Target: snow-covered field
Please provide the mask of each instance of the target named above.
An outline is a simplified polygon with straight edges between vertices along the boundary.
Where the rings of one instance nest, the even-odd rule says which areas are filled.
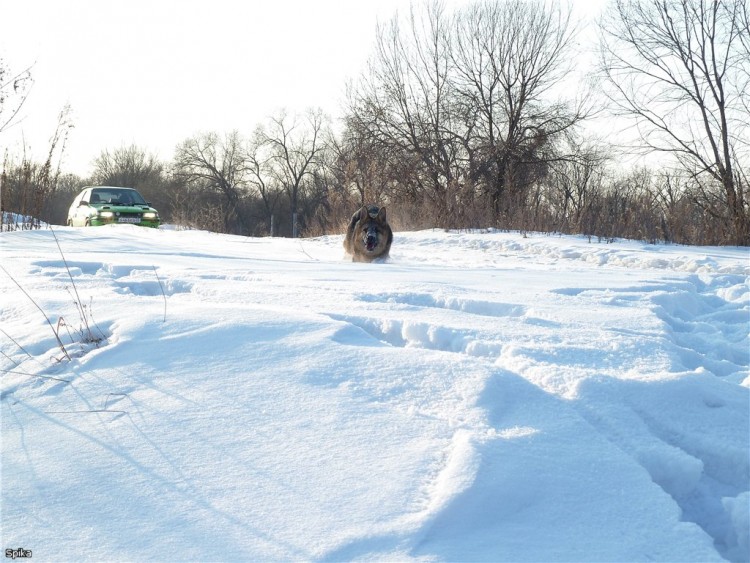
[[[106,338],[99,346],[71,342],[81,324],[76,295],[51,230],[0,233],[0,363],[2,374],[2,549],[31,549],[34,561],[427,560],[469,561],[747,561],[750,494],[750,254],[747,248],[695,248],[623,242],[605,244],[579,237],[427,231],[397,234],[388,264],[354,264],[343,259],[340,236],[297,240],[265,239],[117,226],[55,230],[93,333]],[[58,329],[71,360],[66,359],[38,305]]]

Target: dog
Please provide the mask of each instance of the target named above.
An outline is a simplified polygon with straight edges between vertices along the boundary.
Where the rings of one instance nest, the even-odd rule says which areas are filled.
[[[386,207],[378,207],[374,205],[364,206],[352,215],[343,244],[346,253],[352,256],[352,262],[371,262],[375,260],[381,261],[388,258],[393,238],[393,233],[386,219]]]

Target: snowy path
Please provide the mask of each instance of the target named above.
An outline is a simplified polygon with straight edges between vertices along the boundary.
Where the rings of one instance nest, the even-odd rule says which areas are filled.
[[[204,233],[115,228],[56,230],[80,296],[107,340],[100,347],[69,345],[75,359],[65,360],[43,315],[8,276],[0,270],[0,365],[2,373],[2,547],[32,549],[34,560],[347,560],[358,559],[675,561],[748,560],[748,516],[750,500],[750,255],[747,250],[591,243],[582,238],[498,233],[397,233],[390,263],[369,265],[343,262],[340,236],[301,240],[243,238]],[[0,234],[1,264],[51,318],[79,327],[70,280],[50,231]]]

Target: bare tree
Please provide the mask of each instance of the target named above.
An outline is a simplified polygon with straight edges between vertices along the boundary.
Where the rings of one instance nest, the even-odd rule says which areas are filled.
[[[569,147],[572,158],[562,159],[552,165],[552,172],[547,179],[548,187],[548,202],[554,223],[545,227],[568,233],[586,233],[587,227],[582,223],[587,209],[596,198],[597,194],[601,193],[608,155],[597,145],[587,143]]]
[[[290,116],[284,112],[275,117],[270,118],[268,128],[261,133],[264,142],[270,149],[270,162],[273,175],[288,195],[292,219],[292,237],[298,237],[298,209],[302,192],[306,188],[306,183],[312,180],[315,169],[319,164],[325,147],[324,132],[327,121],[321,110],[309,110],[304,117]]]
[[[57,126],[49,142],[49,149],[44,163],[40,164],[33,162],[24,149],[24,154],[19,165],[15,166],[7,154],[4,159],[2,176],[0,178],[0,230],[14,230],[18,228],[39,228],[42,222],[50,222],[61,219],[55,206],[58,202],[55,197],[61,172],[60,168],[70,130],[74,127],[70,115],[70,107],[66,105],[59,113]],[[10,217],[6,217],[6,210],[18,214],[17,220],[9,221]]]
[[[479,1],[456,15],[452,50],[458,101],[468,120],[467,135],[470,148],[472,175],[476,180],[481,180],[490,194],[496,212],[507,216],[513,209],[521,211],[526,191],[547,173],[547,164],[561,156],[555,149],[561,147],[557,140],[586,117],[583,104],[566,101],[554,92],[572,68],[571,44],[576,32],[569,10],[558,4],[550,5],[533,1],[511,0],[505,2]]]
[[[31,86],[33,82],[29,68],[16,74],[6,64],[4,60],[0,58],[0,135],[15,122],[21,108],[26,100]],[[0,231],[10,228],[6,212],[12,210],[14,206],[9,195],[10,189],[10,156],[6,148],[0,156],[3,162],[0,172]]]
[[[220,207],[223,217],[225,233],[247,234],[248,228],[241,203],[246,193],[246,178],[248,170],[246,156],[242,140],[238,132],[235,131],[222,137],[214,133],[208,133],[188,139],[177,147],[174,162],[174,175],[179,181],[196,186],[203,190],[210,190],[222,196],[222,203]]]
[[[432,209],[440,226],[470,223],[472,216],[479,217],[477,202],[491,206],[496,219],[509,227],[513,210],[522,212],[531,188],[547,174],[549,163],[563,156],[556,150],[560,140],[586,115],[581,106],[561,100],[554,91],[569,70],[571,43],[577,29],[571,24],[570,11],[556,4],[517,0],[482,0],[450,14],[439,0],[423,6],[422,12],[412,8],[405,28],[397,17],[378,29],[375,52],[367,71],[350,95],[350,128],[384,148],[393,166],[407,166],[397,184],[401,190],[413,188]]]
[[[27,68],[20,72],[15,72],[10,69],[0,57],[0,133],[10,127],[16,119],[27,98],[33,82],[31,74],[31,69]]]
[[[748,117],[750,64],[746,0],[617,0],[602,22],[601,47],[601,68],[609,86],[608,94],[617,114],[631,118],[635,124],[643,150],[669,153],[699,187],[703,204],[717,219],[726,223],[727,242],[750,245],[750,223],[748,203],[747,167],[750,156],[750,121]],[[715,186],[719,188],[720,202],[717,206]]]
[[[248,183],[257,191],[261,198],[265,219],[268,223],[268,231],[272,237],[276,234],[275,215],[283,190],[274,174],[273,163],[273,156],[270,145],[263,128],[258,127],[248,144],[247,151]]]
[[[412,197],[423,197],[437,214],[437,222],[447,226],[455,202],[451,201],[451,188],[455,186],[459,166],[458,161],[461,146],[452,123],[454,115],[450,108],[451,96],[449,42],[449,20],[442,2],[431,2],[423,11],[411,10],[404,30],[398,14],[387,24],[378,26],[375,53],[358,86],[350,91],[350,129],[364,136],[368,142],[378,144],[394,163],[405,164],[410,171],[409,182],[400,189],[413,188]]]
[[[157,183],[160,179],[163,170],[163,166],[155,155],[149,154],[143,149],[135,145],[129,145],[112,151],[104,150],[94,162],[93,181],[102,185],[124,186],[142,189],[150,183]]]
[[[742,54],[746,59],[750,59],[750,5],[745,0],[741,2],[739,21],[739,32],[738,37],[740,44],[740,49]],[[737,91],[741,91],[747,93],[750,89],[750,67],[747,65],[742,65],[738,74],[738,80]],[[740,100],[746,111],[750,114],[750,101],[746,95]]]
[[[376,202],[385,203],[387,199],[390,169],[387,156],[382,152],[382,146],[376,143],[360,130],[356,129],[358,124],[348,119],[344,130],[341,135],[330,140],[332,156],[330,167],[336,179],[337,188],[341,190],[340,198],[346,207],[348,214],[366,204]]]

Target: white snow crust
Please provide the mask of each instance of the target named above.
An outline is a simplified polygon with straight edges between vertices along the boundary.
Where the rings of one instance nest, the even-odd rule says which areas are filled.
[[[2,381],[2,549],[32,549],[34,561],[351,561],[748,561],[750,491],[750,254],[747,248],[682,247],[622,241],[606,244],[579,237],[494,232],[397,232],[387,263],[357,264],[344,260],[341,235],[309,239],[246,238],[202,232],[113,226],[87,229],[56,228],[64,262],[51,230],[0,233],[0,362]],[[82,305],[102,343],[81,343],[76,301]],[[40,307],[58,329],[71,361],[65,358]]]

